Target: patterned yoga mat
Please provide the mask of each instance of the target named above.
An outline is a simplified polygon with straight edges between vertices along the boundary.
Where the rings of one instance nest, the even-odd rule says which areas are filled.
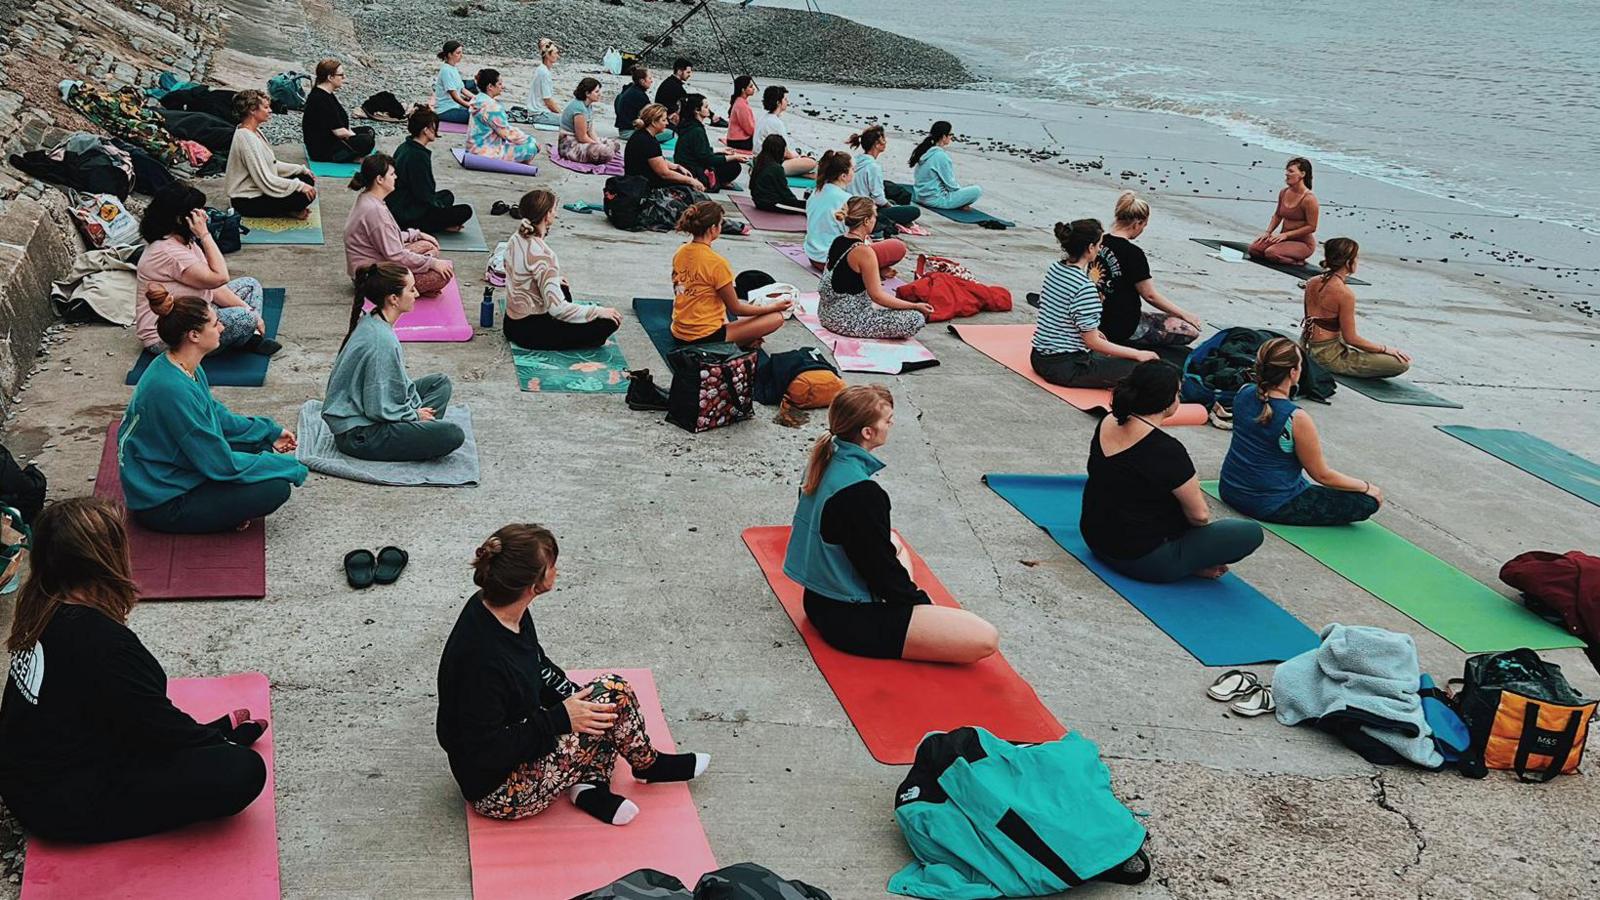
[[[511,347],[519,388],[525,392],[619,393],[626,392],[628,364],[616,340],[612,338],[599,348],[563,351],[529,350],[515,346]]]

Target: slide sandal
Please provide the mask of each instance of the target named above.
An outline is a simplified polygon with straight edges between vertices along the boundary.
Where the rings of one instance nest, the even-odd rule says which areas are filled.
[[[408,562],[408,555],[406,551],[394,546],[385,546],[377,553],[375,576],[376,583],[386,585],[395,583]]]
[[[372,552],[366,549],[357,549],[348,552],[344,558],[344,569],[349,585],[356,589],[363,589],[372,586],[375,578],[377,562]]]
[[[1234,669],[1224,673],[1218,677],[1207,691],[1207,695],[1212,699],[1219,702],[1226,702],[1245,697],[1259,688],[1260,684],[1258,677],[1251,672]]]

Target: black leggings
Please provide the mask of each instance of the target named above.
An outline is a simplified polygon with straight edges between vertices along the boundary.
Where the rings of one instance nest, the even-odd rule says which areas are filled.
[[[262,218],[283,218],[292,217],[309,207],[314,200],[305,193],[298,189],[285,197],[241,197],[229,198],[234,211],[242,216]],[[303,175],[296,178],[308,184],[313,183],[309,177]]]
[[[463,225],[473,216],[473,208],[467,204],[453,204],[453,195],[446,191],[439,192],[448,195],[449,205],[442,206],[436,205],[430,206],[417,220],[396,223],[403,228],[416,228],[431,235],[435,235]]]
[[[517,318],[503,317],[505,339],[522,348],[536,350],[567,350],[600,347],[618,329],[618,324],[608,318],[598,318],[582,323],[563,322],[546,313]]]
[[[719,190],[725,188],[740,176],[743,170],[742,164],[736,160],[726,160],[720,163],[715,163],[705,171],[709,177],[703,177],[702,181],[712,190]]]
[[[373,152],[376,142],[375,130],[369,126],[359,126],[352,129],[355,135],[346,139],[335,138],[336,143],[331,159],[322,161],[337,163],[349,163],[363,158]]]
[[[1096,388],[1112,388],[1137,366],[1137,361],[1088,351],[1047,354],[1035,350],[1030,353],[1030,364],[1036,374],[1049,383],[1067,387]]]

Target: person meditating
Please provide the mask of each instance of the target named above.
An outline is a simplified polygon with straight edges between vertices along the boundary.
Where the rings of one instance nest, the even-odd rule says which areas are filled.
[[[1281,337],[1268,340],[1258,349],[1253,382],[1239,389],[1234,400],[1234,428],[1220,474],[1220,498],[1241,513],[1263,521],[1292,525],[1339,525],[1365,520],[1378,510],[1384,497],[1378,485],[1334,471],[1325,461],[1317,428],[1308,413],[1289,399],[1302,374],[1303,353],[1294,341]]]
[[[356,290],[348,330],[328,377],[322,415],[340,452],[364,460],[403,462],[431,460],[451,454],[463,444],[466,436],[458,425],[444,421],[453,386],[445,374],[427,374],[413,382],[406,373],[402,346],[392,327],[397,319],[414,308],[418,295],[413,274],[395,262],[364,266],[354,274]],[[371,313],[363,312],[364,305],[371,303]]]
[[[1275,209],[1267,230],[1250,244],[1247,251],[1249,256],[1287,265],[1303,265],[1315,251],[1317,243],[1314,235],[1318,225],[1320,209],[1318,201],[1312,192],[1313,170],[1311,162],[1303,157],[1294,157],[1285,167],[1285,188],[1280,191]]]
[[[465,152],[482,157],[524,163],[534,158],[538,151],[538,143],[525,132],[511,125],[506,113],[497,100],[505,89],[498,70],[486,68],[477,73],[476,82],[480,91],[472,100],[470,124]]]
[[[758,86],[751,75],[739,75],[734,80],[728,118],[728,126],[725,142],[726,146],[737,150],[752,151],[756,149],[753,138],[755,133],[756,119],[748,100],[756,93]]]
[[[666,160],[657,136],[667,129],[668,113],[667,109],[655,103],[643,108],[624,149],[625,175],[646,177],[652,189],[670,186],[685,186],[696,192],[703,192],[706,186],[686,167]]]
[[[434,108],[441,121],[464,125],[469,121],[471,103],[477,92],[477,84],[464,79],[459,67],[464,51],[462,43],[455,40],[445,41],[442,49],[437,55],[442,63],[435,82],[434,99]]]
[[[750,189],[752,201],[757,208],[765,211],[803,214],[807,212],[806,202],[795,195],[787,180],[788,176],[784,166],[786,154],[786,140],[781,134],[769,134],[752,162]]]
[[[351,129],[349,116],[334,94],[344,86],[346,78],[345,67],[337,59],[323,59],[315,68],[315,85],[306,97],[302,120],[303,137],[308,159],[324,162],[347,163],[359,160],[373,151],[376,141],[375,131],[369,125]]]
[[[951,123],[941,120],[933,123],[928,134],[914,150],[909,161],[914,170],[914,199],[918,203],[932,208],[950,210],[967,208],[981,198],[982,188],[976,185],[962,186],[956,178],[953,163],[946,148],[954,141]]]
[[[476,813],[495,819],[520,819],[542,812],[563,795],[580,810],[608,824],[625,825],[641,812],[635,802],[611,792],[611,778],[619,755],[627,762],[635,779],[644,782],[688,781],[705,773],[711,758],[705,753],[666,753],[653,748],[634,689],[620,675],[604,674],[585,685],[575,684],[544,652],[528,609],[535,599],[553,589],[557,576],[558,545],[550,530],[535,524],[510,524],[500,528],[475,550],[473,582],[480,588],[466,602],[451,631],[439,663],[436,733],[463,796]]]
[[[849,187],[849,194],[871,198],[877,208],[880,221],[892,226],[911,224],[919,218],[921,210],[912,204],[912,191],[905,186],[886,181],[879,158],[887,148],[886,132],[882,126],[874,125],[848,137],[847,144],[859,151],[854,160],[855,172]]]
[[[854,176],[853,164],[849,154],[842,151],[829,150],[824,153],[816,168],[816,187],[806,200],[807,227],[802,248],[815,269],[822,270],[826,265],[835,239],[843,233],[844,227],[837,214],[851,197],[847,188]]]
[[[1112,390],[1111,414],[1102,419],[1091,438],[1080,522],[1081,535],[1095,556],[1120,573],[1145,582],[1171,582],[1193,575],[1215,579],[1227,572],[1229,566],[1254,552],[1264,540],[1261,525],[1245,518],[1213,521],[1191,460],[1183,444],[1160,427],[1179,407],[1180,371],[1160,360],[1141,363]]]
[[[729,341],[747,349],[759,346],[764,338],[783,325],[783,314],[792,304],[787,300],[764,306],[751,305],[737,297],[732,266],[711,247],[722,234],[723,208],[714,201],[704,200],[691,205],[678,220],[677,229],[693,238],[679,248],[672,260],[673,305],[670,334],[681,344],[696,344]]]
[[[1103,236],[1098,258],[1100,266],[1100,289],[1104,299],[1100,330],[1106,339],[1118,345],[1142,348],[1191,344],[1198,336],[1202,321],[1166,298],[1156,289],[1146,253],[1134,243],[1148,226],[1150,211],[1149,203],[1132,191],[1123,191],[1115,204],[1113,228]],[[1145,301],[1156,309],[1147,311],[1142,308]]]
[[[261,135],[259,129],[272,115],[269,98],[260,90],[245,90],[235,95],[234,112],[240,123],[234,134],[225,171],[225,191],[233,210],[246,217],[308,219],[310,215],[308,208],[316,198],[315,176],[305,166],[277,161],[269,142]]]
[[[1402,350],[1361,337],[1357,331],[1356,298],[1347,281],[1357,270],[1359,251],[1357,242],[1349,238],[1335,237],[1324,246],[1323,274],[1307,280],[1303,301],[1304,316],[1302,334],[1305,353],[1332,373],[1365,378],[1386,378],[1400,375],[1410,369],[1411,357]]]
[[[257,279],[246,276],[231,279],[229,268],[208,227],[205,194],[186,182],[175,182],[155,192],[140,222],[140,235],[147,243],[135,271],[135,330],[142,347],[157,353],[166,347],[157,329],[157,316],[147,296],[154,285],[166,293],[197,296],[213,305],[224,327],[219,348],[233,348],[269,356],[281,349],[279,343],[266,337],[262,313],[265,292]]]
[[[531,115],[529,124],[558,125],[562,123],[563,110],[556,101],[552,68],[560,58],[561,51],[554,41],[548,38],[540,38],[537,43],[540,61],[532,76],[527,104]]]
[[[593,77],[584,77],[578,84],[574,92],[574,99],[569,101],[559,117],[560,130],[557,146],[561,157],[572,161],[600,165],[608,163],[622,150],[621,142],[615,139],[599,137],[592,127],[596,121],[595,106],[601,99],[601,83]]]
[[[765,112],[757,121],[753,137],[753,146],[762,147],[769,135],[778,135],[783,137],[786,143],[784,169],[788,175],[803,175],[811,173],[817,165],[817,160],[799,153],[789,135],[781,115],[789,108],[788,88],[772,84],[764,90],[762,102]]]
[[[837,334],[855,338],[898,339],[911,337],[926,325],[934,310],[930,304],[899,299],[883,286],[883,279],[893,275],[892,266],[906,255],[905,245],[896,239],[873,242],[870,237],[876,226],[877,209],[868,197],[853,197],[836,213],[844,233],[833,240],[827,257],[828,263],[819,283],[818,318],[824,327]]]
[[[887,443],[894,420],[894,400],[888,389],[876,384],[848,386],[835,397],[828,409],[828,430],[811,446],[783,565],[783,573],[804,587],[804,613],[830,647],[858,656],[965,664],[980,661],[998,651],[998,633],[992,625],[968,610],[935,605],[913,580],[909,552],[892,531],[890,497],[872,477],[886,465],[873,453]]]
[[[210,304],[195,296],[170,297],[157,287],[150,303],[158,316],[157,329],[168,349],[149,365],[134,389],[117,435],[121,484],[130,516],[144,528],[167,533],[212,533],[244,528],[254,519],[270,514],[288,500],[292,487],[303,484],[308,470],[292,456],[297,446],[294,434],[266,416],[238,416],[213,397],[201,361],[218,347],[223,326]]]
[[[473,217],[471,205],[456,202],[453,192],[436,188],[430,145],[438,139],[440,120],[435,110],[418,104],[407,117],[407,128],[410,136],[397,147],[393,155],[396,178],[395,188],[385,201],[400,228],[413,228],[429,234],[461,231],[465,223]]]
[[[414,275],[418,292],[426,297],[438,294],[454,277],[452,261],[438,256],[439,245],[431,236],[415,229],[401,230],[386,202],[395,189],[397,179],[394,160],[382,153],[368,156],[349,184],[350,189],[360,192],[345,224],[344,244],[348,275],[354,280],[358,271],[374,263],[397,262]]]
[[[672,74],[663,80],[656,90],[653,102],[664,107],[671,113],[673,123],[677,122],[676,114],[680,107],[683,99],[688,93],[686,85],[692,76],[692,64],[688,59],[680,57],[674,60]]]
[[[615,124],[620,139],[626,142],[632,135],[640,112],[651,103],[649,89],[652,83],[652,75],[646,67],[636,65],[629,70],[630,83],[622,89],[614,102]]]
[[[519,226],[508,242],[505,258],[506,284],[506,304],[503,327],[506,339],[515,345],[534,350],[568,350],[601,347],[620,326],[621,314],[614,308],[574,303],[554,250],[545,241],[556,218],[558,205],[555,193],[538,188],[523,195],[517,207]]]
[[[712,115],[704,94],[687,94],[680,104],[678,119],[678,140],[673,160],[684,167],[702,181],[709,191],[716,191],[731,184],[742,172],[742,163],[713,150],[705,125]]]
[[[201,724],[170,702],[164,669],[126,623],[138,597],[121,509],[103,498],[77,497],[59,500],[44,509],[34,524],[30,574],[17,599],[7,642],[11,660],[0,713],[0,799],[30,835],[58,842],[107,842],[147,836],[239,814],[256,800],[267,784],[267,765],[251,746],[269,725],[247,709],[237,709],[211,722]]]
[[[1049,383],[1069,387],[1110,388],[1127,376],[1138,362],[1159,358],[1153,351],[1126,347],[1110,342],[1101,331],[1103,308],[1100,294],[1088,270],[1096,264],[1103,236],[1102,224],[1091,218],[1055,224],[1055,235],[1066,256],[1049,267],[1042,287],[1039,310],[1029,361],[1034,372]]]

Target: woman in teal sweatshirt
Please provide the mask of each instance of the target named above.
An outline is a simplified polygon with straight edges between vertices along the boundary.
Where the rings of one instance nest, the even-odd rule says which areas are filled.
[[[302,485],[308,470],[292,456],[297,446],[294,434],[267,417],[241,417],[212,397],[201,361],[219,346],[222,328],[212,307],[197,297],[173,297],[157,285],[146,296],[157,315],[157,332],[169,350],[155,359],[138,382],[118,432],[118,454],[121,482],[129,512],[144,527],[168,533],[211,533],[243,528],[252,520],[271,513],[287,501],[292,486]]]
[[[401,344],[392,327],[397,319],[414,308],[418,296],[413,275],[403,265],[382,262],[356,270],[356,293],[351,312],[350,328],[330,373],[322,414],[341,453],[365,460],[409,462],[435,459],[452,453],[464,443],[465,435],[460,426],[443,420],[452,394],[452,384],[445,374],[426,375],[413,382],[406,374]],[[372,305],[371,313],[362,312],[366,302]]]
[[[965,208],[976,202],[982,196],[982,188],[976,185],[962,186],[956,178],[953,163],[945,148],[953,141],[951,122],[941,120],[932,124],[929,134],[915,149],[909,161],[914,170],[914,197],[917,203],[933,208],[950,210]]]

